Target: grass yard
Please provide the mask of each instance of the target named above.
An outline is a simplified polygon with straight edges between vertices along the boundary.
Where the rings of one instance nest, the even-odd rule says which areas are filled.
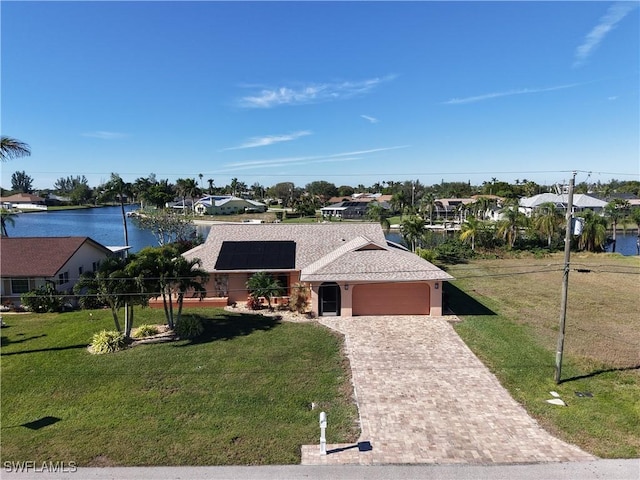
[[[357,414],[341,339],[316,323],[287,323],[256,315],[242,315],[215,309],[193,309],[193,313],[206,317],[206,334],[197,340],[141,345],[114,354],[91,355],[86,348],[94,332],[114,327],[108,310],[39,315],[4,315],[7,328],[2,328],[2,398],[1,413],[2,461],[75,461],[79,466],[296,464],[300,462],[300,445],[319,442],[318,414],[323,409],[329,416],[328,443],[355,441],[358,437]],[[136,324],[163,323],[164,317],[157,309],[136,310]]]
[[[634,458],[640,456],[640,343],[638,301],[640,290],[640,258],[608,254],[572,254],[569,278],[568,301],[561,385],[554,382],[556,348],[559,329],[563,258],[561,253],[543,258],[528,257],[490,260],[475,260],[467,264],[452,266],[448,271],[458,279],[446,287],[451,307],[462,320],[454,327],[467,344],[497,376],[514,397],[546,428],[557,436],[598,456],[608,458]],[[558,407],[546,403],[552,390],[558,392],[569,407]],[[575,392],[592,394],[578,397]]]

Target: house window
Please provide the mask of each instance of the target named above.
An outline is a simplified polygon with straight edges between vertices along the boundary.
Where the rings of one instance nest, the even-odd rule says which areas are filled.
[[[83,272],[83,266],[80,266],[78,269],[78,275],[81,276]]]
[[[29,280],[27,279],[11,279],[11,289],[13,294],[20,294],[25,293],[29,291]]]
[[[92,265],[92,271],[95,272],[98,270],[100,264],[99,260],[98,262],[93,262]]]
[[[69,282],[69,276],[68,272],[64,272],[64,273],[59,274],[58,279],[58,284],[61,285],[65,284]]]
[[[285,296],[289,295],[289,274],[275,274],[274,277],[275,279],[279,284],[282,288]]]

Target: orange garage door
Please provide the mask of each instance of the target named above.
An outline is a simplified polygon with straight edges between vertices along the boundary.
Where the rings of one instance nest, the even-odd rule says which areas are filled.
[[[429,285],[422,283],[393,283],[391,284],[363,284],[354,286],[352,302],[352,315],[428,315],[430,311]]]

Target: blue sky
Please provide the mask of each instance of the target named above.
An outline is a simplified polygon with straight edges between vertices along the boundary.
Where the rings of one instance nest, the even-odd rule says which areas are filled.
[[[33,178],[35,188],[51,188],[58,177],[85,175],[94,187],[116,172],[129,182],[155,172],[157,179],[198,178],[223,186],[235,177],[251,186],[255,181],[267,186],[289,180],[300,186],[322,179],[340,186],[418,179],[427,186],[443,181],[469,181],[476,186],[494,178],[510,182],[526,179],[546,184],[569,180],[571,170],[579,170],[577,181],[639,180],[640,164],[640,3],[636,2],[19,2],[2,1],[1,133],[29,143],[33,155],[2,164],[1,186],[10,189],[12,172],[23,170]]]

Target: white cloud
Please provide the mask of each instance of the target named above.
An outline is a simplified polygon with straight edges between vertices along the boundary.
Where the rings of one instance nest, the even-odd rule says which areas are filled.
[[[289,134],[279,135],[271,135],[260,137],[252,137],[239,146],[231,147],[220,150],[222,151],[234,150],[267,146],[277,143],[291,141],[295,140],[303,136],[311,135],[311,131],[305,130],[304,131],[300,131]]]
[[[605,15],[601,18],[599,23],[587,34],[582,44],[576,50],[573,66],[576,67],[583,65],[592,52],[598,47],[608,33],[612,31],[619,22],[634,9],[638,6],[638,2],[617,2],[609,7]]]
[[[360,117],[370,122],[371,123],[378,123],[379,121],[377,118],[366,115],[360,115]]]
[[[618,96],[610,96],[606,98],[610,101],[614,101],[618,99]]]
[[[109,140],[120,139],[128,137],[129,135],[124,133],[104,131],[97,131],[93,132],[87,132],[82,134],[82,136],[101,139],[105,140]]]
[[[346,99],[368,93],[382,83],[393,80],[396,76],[389,76],[381,78],[376,78],[359,81],[349,81],[329,83],[313,84],[298,87],[284,86],[276,88],[263,88],[258,94],[242,97],[239,101],[239,106],[247,108],[270,108],[285,105],[296,105],[325,102]]]
[[[564,89],[571,88],[581,85],[577,83],[575,84],[571,84],[542,88],[526,88],[501,92],[497,92],[475,96],[460,98],[455,98],[448,100],[442,103],[448,105],[472,103],[508,96],[539,93]]]

